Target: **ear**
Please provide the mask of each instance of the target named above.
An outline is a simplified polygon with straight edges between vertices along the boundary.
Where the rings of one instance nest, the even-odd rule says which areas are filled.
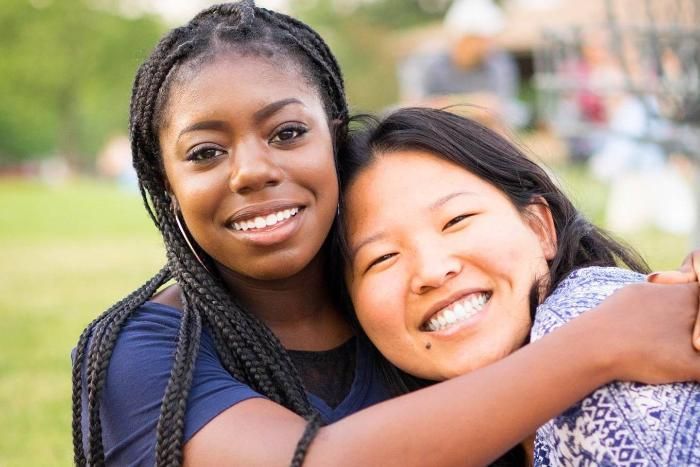
[[[546,200],[542,197],[534,197],[531,203],[526,208],[526,214],[525,218],[530,227],[537,236],[546,260],[551,260],[556,256],[557,248],[557,236],[554,222],[550,208]]]

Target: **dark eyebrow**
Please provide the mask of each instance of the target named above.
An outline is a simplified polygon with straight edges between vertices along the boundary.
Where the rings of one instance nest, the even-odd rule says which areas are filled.
[[[475,193],[467,191],[462,191],[458,192],[454,192],[440,198],[434,202],[429,206],[430,210],[434,210],[440,207],[452,199],[456,197],[467,195],[475,195]]]
[[[287,98],[269,104],[257,111],[253,115],[253,120],[258,123],[264,120],[290,104],[295,104],[304,105],[302,101],[296,98]],[[184,134],[190,132],[202,130],[216,130],[223,131],[229,129],[229,126],[226,122],[218,120],[209,120],[207,121],[197,122],[183,129],[178,135],[178,139]]]
[[[222,121],[218,120],[209,120],[207,121],[197,122],[185,128],[180,132],[178,136],[178,141],[182,136],[184,134],[190,132],[202,130],[214,130],[223,131],[229,128],[228,124]]]
[[[303,102],[296,98],[287,98],[269,104],[261,109],[257,111],[253,114],[253,118],[256,123],[259,123],[277,112],[288,105],[293,104],[298,104],[304,106]]]
[[[381,239],[385,236],[384,232],[379,232],[364,239],[355,246],[351,248],[350,254],[350,258],[353,260],[357,253],[360,249],[368,244],[376,241]]]

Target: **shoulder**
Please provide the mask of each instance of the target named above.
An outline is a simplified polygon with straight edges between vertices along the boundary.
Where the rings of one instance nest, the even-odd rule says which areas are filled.
[[[118,336],[108,369],[107,386],[109,393],[105,392],[105,398],[112,397],[116,403],[131,406],[139,403],[139,399],[133,397],[135,392],[144,396],[143,403],[150,403],[149,398],[161,399],[170,376],[179,338],[182,314],[180,310],[164,304],[149,301],[142,305],[126,323]],[[188,408],[197,407],[197,398],[201,396],[205,399],[212,396],[212,392],[235,389],[242,392],[240,396],[251,396],[255,393],[246,385],[235,379],[224,367],[218,355],[213,338],[205,326],[202,330],[188,403]]]
[[[696,435],[700,426],[700,421],[696,415],[700,407],[700,385],[693,383],[680,383],[651,386],[637,383],[614,382],[597,390],[578,403],[544,425],[537,432],[536,448],[539,465],[590,465],[586,460],[594,461],[596,465],[700,465],[700,439]]]
[[[584,312],[597,306],[618,289],[628,284],[644,281],[645,276],[637,272],[615,267],[588,267],[578,269],[570,273],[548,296],[543,303],[537,307],[532,332],[533,340],[580,315]]]
[[[171,306],[151,301],[145,303],[135,310],[119,332],[110,362],[110,374],[116,371],[122,370],[126,371],[130,369],[137,371],[144,369],[154,370],[156,365],[169,363],[175,349],[182,315],[181,311]]]
[[[632,283],[644,281],[645,276],[636,272],[616,267],[599,267],[595,266],[578,269],[572,272],[552,291],[544,302],[543,305],[572,296],[582,297],[586,296],[603,294],[607,296],[622,286]]]
[[[117,338],[113,352],[110,358],[100,411],[105,449],[108,461],[118,465],[136,463],[152,464],[157,423],[160,415],[162,399],[171,376],[181,323],[181,311],[171,306],[160,303],[149,301],[138,308],[124,325]],[[220,413],[235,404],[254,397],[262,397],[247,385],[235,379],[224,367],[219,358],[212,338],[207,330],[203,328],[185,412],[185,441]]]
[[[179,284],[172,284],[164,289],[159,291],[152,297],[151,302],[163,305],[165,305],[178,310],[182,310],[183,306],[181,298],[181,290]]]

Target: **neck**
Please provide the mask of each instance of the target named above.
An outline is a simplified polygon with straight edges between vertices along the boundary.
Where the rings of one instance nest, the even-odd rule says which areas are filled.
[[[317,351],[335,348],[351,337],[352,331],[333,299],[326,277],[323,259],[319,254],[307,267],[290,277],[272,280],[258,280],[242,276],[226,269],[220,268],[222,278],[237,300],[251,313],[255,315],[266,324],[279,339],[284,347],[291,350],[304,350]]]

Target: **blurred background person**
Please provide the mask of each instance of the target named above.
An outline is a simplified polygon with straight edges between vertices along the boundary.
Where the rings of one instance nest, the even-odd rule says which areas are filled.
[[[443,48],[428,51],[417,49],[398,65],[398,72],[400,103],[404,105],[423,105],[439,107],[455,104],[470,104],[484,111],[475,110],[478,118],[491,126],[521,127],[527,122],[527,112],[523,104],[518,101],[519,74],[516,62],[510,54],[496,45],[494,39],[504,29],[505,21],[502,9],[491,0],[456,0],[447,11],[442,26],[447,42]]]

